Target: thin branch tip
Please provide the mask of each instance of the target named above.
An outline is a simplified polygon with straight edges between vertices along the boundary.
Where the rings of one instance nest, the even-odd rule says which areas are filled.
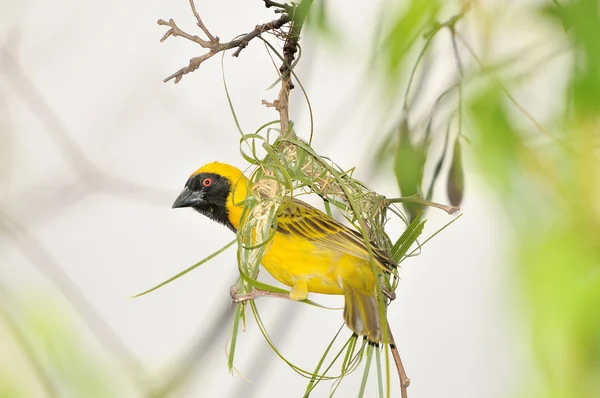
[[[449,215],[454,215],[461,211],[461,208],[457,206],[449,206],[447,210],[445,211],[447,211]]]
[[[291,20],[288,13],[283,14],[277,19],[267,23],[256,25],[254,29],[238,38],[226,43],[221,43],[219,37],[212,34],[203,22],[196,10],[193,0],[190,0],[190,5],[197,22],[196,24],[202,31],[208,40],[203,39],[199,36],[190,34],[180,29],[172,18],[167,21],[160,19],[156,22],[162,26],[167,26],[171,28],[163,35],[160,41],[163,42],[171,36],[184,38],[195,43],[208,50],[208,52],[200,56],[191,59],[188,66],[181,69],[162,81],[166,82],[175,79],[175,83],[179,82],[183,75],[195,71],[203,61],[223,51],[236,48],[232,56],[238,57],[243,49],[249,45],[250,41],[261,35],[262,33],[279,29]]]

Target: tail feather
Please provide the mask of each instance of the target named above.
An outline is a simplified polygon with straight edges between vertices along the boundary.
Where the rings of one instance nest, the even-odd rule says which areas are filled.
[[[343,315],[346,325],[355,333],[360,336],[364,336],[370,341],[375,343],[382,342],[384,336],[383,327],[388,323],[382,320],[382,314],[379,310],[378,300],[375,295],[365,295],[360,293],[353,289],[346,286],[344,290],[345,300],[345,305]]]

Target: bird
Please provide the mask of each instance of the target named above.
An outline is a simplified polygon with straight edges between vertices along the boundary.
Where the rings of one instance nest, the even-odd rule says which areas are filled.
[[[288,298],[298,301],[305,300],[310,292],[334,295],[343,295],[345,299],[343,319],[351,331],[375,344],[389,342],[390,338],[385,309],[380,307],[380,294],[389,295],[381,286],[380,279],[371,262],[371,257],[361,233],[344,225],[316,208],[296,198],[289,197],[279,207],[276,214],[276,229],[270,245],[262,257],[261,264],[276,280],[291,288]],[[171,208],[185,208],[189,207],[236,232],[243,221],[245,200],[251,192],[252,182],[236,167],[222,162],[212,162],[201,167],[191,174],[183,190],[173,204]],[[371,246],[375,263],[384,272],[393,272],[398,264],[372,241]]]

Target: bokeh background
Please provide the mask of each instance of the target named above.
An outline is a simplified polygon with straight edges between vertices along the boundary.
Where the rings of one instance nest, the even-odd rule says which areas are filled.
[[[277,90],[267,90],[278,74],[263,43],[255,40],[236,58],[215,56],[176,85],[161,81],[204,50],[178,37],[159,42],[165,31],[155,20],[173,18],[182,29],[200,34],[187,1],[3,1],[0,19],[0,397],[249,397],[300,396],[307,384],[270,350],[251,317],[238,341],[234,374],[228,372],[226,349],[233,317],[228,289],[238,277],[233,249],[159,290],[137,299],[130,298],[193,264],[233,239],[230,231],[190,211],[169,209],[191,171],[215,159],[246,168],[239,151],[239,137],[223,85],[223,75],[243,131],[249,133],[278,116],[260,102],[276,98]],[[598,283],[597,128],[596,87],[580,76],[597,74],[597,54],[587,39],[598,31],[595,1],[477,1],[456,28],[484,61],[484,69],[458,44],[466,73],[473,73],[473,84],[464,89],[463,159],[465,186],[461,218],[425,245],[420,255],[403,263],[397,297],[388,315],[411,383],[410,397],[594,396],[599,390]],[[378,59],[386,51],[385,32],[415,7],[415,2],[327,0],[323,15],[313,16],[302,37],[302,58],[296,71],[309,96],[314,121],[313,149],[347,169],[357,167],[354,176],[388,197],[400,196],[391,158],[375,161],[375,155],[401,117],[406,79],[424,42],[421,32],[397,70],[401,78],[391,80]],[[257,304],[274,342],[291,361],[311,371],[342,322],[341,311],[329,311],[287,301],[262,299]],[[258,0],[201,1],[195,4],[209,29],[225,41],[277,17]],[[437,96],[459,76],[450,34],[439,34],[427,54],[426,75],[411,113],[418,119],[428,114]],[[291,107],[298,135],[308,140],[310,116],[300,89],[293,91]],[[428,178],[442,150],[446,119],[439,119],[425,171]],[[434,208],[428,211],[424,237],[430,236],[454,218]],[[337,396],[354,396],[361,379],[359,371],[344,380]],[[459,12],[464,2],[442,3],[434,18],[442,22]],[[492,83],[508,78],[512,98],[528,111],[526,116]],[[439,178],[433,200],[447,202],[444,178]],[[341,307],[341,298],[314,295],[314,301]],[[392,221],[388,235],[397,238],[404,226]],[[329,389],[322,385],[312,396],[329,396]],[[260,278],[275,284],[264,272]]]

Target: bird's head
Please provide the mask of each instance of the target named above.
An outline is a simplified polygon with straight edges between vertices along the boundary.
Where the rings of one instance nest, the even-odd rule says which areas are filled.
[[[223,224],[235,231],[238,227],[243,209],[243,203],[249,190],[249,181],[238,168],[224,163],[214,162],[203,166],[192,174],[187,181],[183,190],[173,204],[172,208],[190,207],[205,215],[213,220]]]

